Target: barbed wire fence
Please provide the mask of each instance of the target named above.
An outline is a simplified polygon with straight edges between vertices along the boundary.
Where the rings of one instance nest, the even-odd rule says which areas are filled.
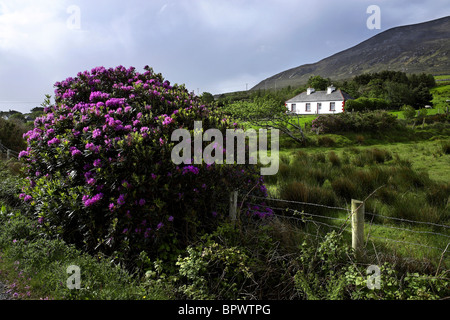
[[[324,238],[326,233],[318,231],[319,229],[336,230],[339,234],[350,233],[352,238],[352,247],[357,251],[364,251],[371,241],[375,249],[375,240],[403,246],[419,247],[432,250],[436,250],[440,259],[438,269],[444,259],[449,260],[447,257],[450,244],[450,226],[432,222],[414,220],[387,216],[364,211],[364,202],[356,200],[351,209],[347,208],[306,202],[261,197],[250,195],[240,195],[241,208],[237,206],[239,202],[237,192],[233,192],[230,198],[230,219],[236,220],[238,209],[244,209],[250,213],[256,214],[263,210],[271,210],[270,218],[279,219],[303,225],[301,232],[309,236]],[[392,233],[387,236],[374,235],[376,227],[382,230],[388,229],[408,234],[424,236],[437,237],[439,241],[431,241],[434,245],[427,243],[414,242],[403,239],[394,239],[389,237]],[[359,215],[360,221],[359,225],[352,220]],[[373,221],[377,219],[388,222],[381,224]],[[314,212],[314,208],[320,209],[320,214]],[[406,257],[404,259],[417,260],[417,258]],[[436,246],[435,243],[443,243],[443,246]],[[242,208],[244,200],[247,206]],[[312,208],[306,212],[305,208]]]

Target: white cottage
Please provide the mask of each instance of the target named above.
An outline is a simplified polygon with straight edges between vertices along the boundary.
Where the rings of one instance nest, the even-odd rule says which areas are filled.
[[[299,114],[331,114],[344,112],[345,108],[345,102],[353,98],[345,92],[335,88],[334,86],[329,86],[326,91],[317,91],[313,88],[308,88],[306,92],[303,92],[296,96],[288,100],[285,104],[289,112]]]

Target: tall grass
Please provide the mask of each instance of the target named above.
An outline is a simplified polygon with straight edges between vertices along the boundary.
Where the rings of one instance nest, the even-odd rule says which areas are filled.
[[[393,157],[391,152],[378,148],[371,148],[359,152],[349,150],[341,157],[334,151],[310,155],[304,151],[295,152],[291,158],[284,157],[280,163],[280,169],[273,181],[281,199],[333,206],[345,206],[353,199],[365,200],[369,197],[377,201],[368,203],[369,209],[377,211],[383,209],[380,213],[390,217],[437,223],[448,223],[450,217],[449,206],[450,182],[436,182],[430,179],[426,172],[419,170],[414,170],[408,160],[397,156]],[[325,211],[324,210],[307,208],[321,214]],[[307,210],[302,205],[296,209]],[[377,202],[377,207],[371,204]]]

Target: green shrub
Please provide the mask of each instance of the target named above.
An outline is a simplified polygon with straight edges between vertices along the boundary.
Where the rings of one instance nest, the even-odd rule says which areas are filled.
[[[275,114],[279,114],[286,111],[284,104],[280,103],[272,98],[266,97],[264,98],[260,97],[256,97],[253,102],[247,101],[237,101],[233,102],[222,108],[222,110],[225,114],[229,115],[234,118],[246,119],[251,118],[262,118],[271,117]]]
[[[403,114],[404,118],[408,120],[413,119],[416,115],[417,111],[416,113],[416,109],[409,105],[403,105],[401,109]]]
[[[370,289],[367,285],[369,277],[365,275],[365,270],[361,270],[355,265],[351,265],[346,272],[346,277],[349,284],[354,284],[354,289],[350,292],[351,299],[362,300],[436,300],[449,294],[449,283],[444,274],[434,277],[423,274],[406,272],[408,273],[403,274],[397,271],[391,263],[385,262],[380,266],[380,277],[379,288]]]
[[[2,206],[0,213],[0,226],[1,224],[0,233],[0,248],[6,248],[11,245],[15,241],[19,240],[26,241],[30,241],[38,237],[39,233],[35,223],[33,223],[28,219],[20,214],[20,212],[11,213],[9,208],[6,206]]]
[[[352,100],[348,100],[345,105],[346,112],[355,112],[362,111],[364,110],[364,106],[359,99],[354,99]]]
[[[359,97],[358,99],[352,100],[347,101],[346,104],[345,108],[347,111],[358,112],[365,111],[384,110],[389,109],[389,105],[384,99],[374,98]]]
[[[372,111],[364,113],[346,113],[348,112],[330,115],[321,115],[312,121],[312,130],[314,133],[317,129],[321,133],[353,132],[380,132],[391,129],[396,129],[399,125],[396,116],[390,114],[384,111]]]
[[[17,152],[23,151],[26,147],[26,143],[23,138],[23,134],[24,134],[29,130],[29,126],[25,125],[23,122],[15,120],[6,120],[0,117],[0,142],[6,147]]]
[[[294,279],[296,288],[303,299],[312,300],[341,300],[347,298],[350,292],[345,275],[346,267],[351,251],[343,242],[343,237],[334,231],[325,235],[325,238],[316,246],[303,242],[299,259],[300,261],[300,269],[295,275]]]
[[[1,182],[0,187],[0,200],[4,203],[11,207],[18,208],[24,203],[19,197],[21,182],[21,177],[18,171],[14,174],[12,173],[11,166],[13,166],[12,169],[17,171],[16,165],[12,162],[6,162],[0,161],[0,178]]]
[[[422,108],[418,110],[417,117],[420,121],[421,120],[425,118],[426,118],[427,114],[428,114],[428,110],[424,108]]]
[[[178,260],[179,272],[186,284],[181,285],[180,289],[187,298],[199,300],[208,299],[235,299],[244,298],[245,286],[253,276],[248,268],[249,258],[245,253],[245,249],[237,247],[225,247],[213,241],[207,241],[207,243],[193,247],[191,246],[187,248],[187,256]]]
[[[430,124],[439,124],[439,123],[443,124],[450,121],[450,114],[444,113],[439,114],[429,115],[425,117],[425,123]]]

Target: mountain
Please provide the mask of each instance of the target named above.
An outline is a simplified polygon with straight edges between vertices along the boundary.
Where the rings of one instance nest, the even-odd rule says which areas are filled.
[[[354,76],[366,73],[379,72],[385,70],[401,71],[407,73],[450,74],[450,16],[418,24],[396,27],[380,33],[355,46],[312,64],[307,64],[284,71],[264,80],[250,90],[277,88],[304,85],[310,76],[317,75],[334,80],[350,79]]]

